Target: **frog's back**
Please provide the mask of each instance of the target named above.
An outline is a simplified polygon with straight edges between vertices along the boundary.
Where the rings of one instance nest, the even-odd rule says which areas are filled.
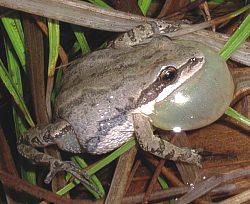
[[[114,59],[121,56],[119,50],[114,50],[111,57],[107,55],[107,51],[99,51],[84,58],[77,64],[70,67],[64,75],[64,79],[55,107],[56,117],[62,118],[68,121],[72,126],[77,134],[78,140],[84,150],[93,154],[101,154],[113,150],[130,139],[133,133],[133,126],[131,121],[128,117],[128,113],[133,109],[133,102],[124,100],[124,95],[126,91],[120,80],[118,80],[114,73],[109,69],[110,65]]]

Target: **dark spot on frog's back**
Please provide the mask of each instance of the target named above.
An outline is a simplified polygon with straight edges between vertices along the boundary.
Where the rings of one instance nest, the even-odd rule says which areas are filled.
[[[147,55],[145,54],[143,57],[142,55],[142,60],[148,60],[152,58],[153,56],[151,53]]]
[[[173,157],[175,154],[175,150],[171,150],[171,152],[168,152],[170,153],[166,155],[165,158],[165,159],[169,160],[168,159],[174,158]]]
[[[134,30],[133,32],[132,30],[128,32],[128,35],[130,39],[132,42],[136,42],[136,37],[135,39]]]
[[[127,121],[127,117],[126,112],[122,111],[124,112],[118,112],[120,113],[116,115],[111,118],[105,119],[98,122],[98,127],[99,135],[101,132],[101,135],[105,135],[113,128],[117,126],[120,126]]]
[[[144,31],[145,30],[145,26],[141,25],[140,25],[136,28],[139,28],[140,31]]]
[[[97,74],[98,73],[93,73],[89,76],[92,78],[96,78]]]
[[[97,104],[98,103],[92,102],[90,104],[91,107],[95,107]]]

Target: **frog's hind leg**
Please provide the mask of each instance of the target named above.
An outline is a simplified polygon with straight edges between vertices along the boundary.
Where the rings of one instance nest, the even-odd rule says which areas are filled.
[[[62,161],[51,156],[47,154],[41,152],[34,148],[45,147],[53,144],[57,144],[60,149],[76,153],[80,153],[81,151],[80,147],[73,129],[70,124],[63,120],[60,120],[53,124],[44,125],[35,127],[36,128],[31,129],[18,141],[17,145],[17,149],[20,154],[34,163],[45,165],[47,165],[50,167],[50,171],[46,177],[45,183],[49,183],[58,171],[66,171],[70,173],[82,183],[97,192],[98,192],[97,188],[93,185],[88,175],[72,162],[70,161]]]
[[[181,161],[193,164],[196,164],[197,166],[201,166],[200,162],[201,158],[201,156],[194,151],[187,148],[181,148],[174,145],[160,138],[153,135],[152,129],[149,121],[146,117],[139,113],[133,113],[133,115],[134,127],[137,140],[142,149],[164,159],[167,159],[175,161]]]

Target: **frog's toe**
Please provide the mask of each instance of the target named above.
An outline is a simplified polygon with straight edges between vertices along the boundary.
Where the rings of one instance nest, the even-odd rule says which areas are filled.
[[[185,148],[181,148],[185,151],[186,151],[186,154],[182,154],[186,156],[182,156],[184,157],[180,159],[180,160],[188,163],[197,165],[198,167],[202,167],[201,162],[202,157],[198,154],[200,151],[199,149],[197,150],[187,148],[183,147]]]
[[[72,163],[74,162],[68,161],[70,162],[66,161],[54,160],[52,161],[50,161],[50,170],[46,177],[44,181],[46,184],[50,183],[55,175],[59,172],[61,171],[65,171],[69,172],[72,168],[78,168]]]
[[[70,161],[65,161],[55,160],[51,162],[50,163],[50,170],[46,177],[44,181],[46,183],[50,183],[53,178],[56,174],[58,172],[62,171],[66,171],[72,174],[72,176],[79,180],[85,187],[88,187],[94,191],[99,194],[100,193],[96,186],[93,183],[90,178],[85,171],[80,169],[74,162]]]

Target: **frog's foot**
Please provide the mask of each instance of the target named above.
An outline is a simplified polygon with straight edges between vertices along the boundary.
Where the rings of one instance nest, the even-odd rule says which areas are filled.
[[[17,148],[18,152],[22,155],[28,159],[29,159],[35,163],[38,163],[43,165],[47,165],[50,167],[50,171],[47,176],[45,180],[45,183],[49,183],[58,171],[66,171],[72,174],[72,176],[79,180],[82,184],[91,189],[97,193],[100,194],[96,186],[93,185],[91,180],[89,176],[77,166],[72,162],[68,162],[62,161],[44,153],[40,152],[33,147],[29,145],[19,142]]]
[[[56,174],[57,172],[64,171],[71,173],[73,177],[74,177],[80,181],[85,187],[88,187],[94,191],[98,193],[100,193],[96,186],[93,183],[90,178],[85,171],[81,170],[74,162],[70,161],[63,161],[55,159],[51,161],[50,162],[50,170],[45,179],[44,182],[48,184],[49,183],[50,183],[53,178]]]

